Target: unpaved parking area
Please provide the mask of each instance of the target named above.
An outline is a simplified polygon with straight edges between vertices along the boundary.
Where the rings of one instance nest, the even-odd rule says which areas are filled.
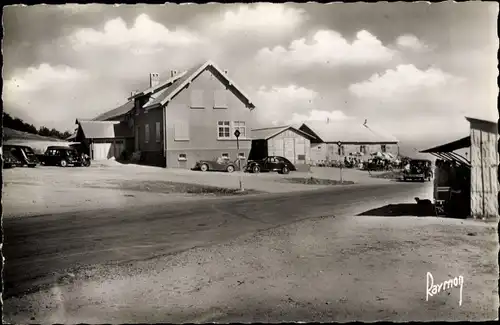
[[[71,275],[50,290],[7,300],[4,310],[17,311],[4,316],[6,320],[17,323],[32,322],[42,323],[209,322],[345,321],[474,320],[494,319],[498,317],[498,278],[496,225],[466,220],[405,217],[330,217],[305,221],[240,238],[222,245],[191,250],[177,255],[136,264],[129,267],[103,270],[95,269],[81,274]],[[464,278],[462,305],[459,305],[460,291],[458,287],[437,294],[426,301],[426,272],[431,272],[436,283],[460,276]]]
[[[283,182],[283,178],[313,177],[318,178],[335,179],[335,170],[318,169],[310,173],[292,173],[288,175],[281,175],[273,173],[263,173],[258,175],[239,173],[207,173],[178,169],[170,169],[133,165],[123,165],[113,161],[95,163],[89,168],[63,168],[42,166],[34,169],[20,168],[5,170],[3,194],[4,217],[37,214],[54,213],[84,209],[112,208],[119,206],[127,206],[148,205],[157,203],[174,202],[181,200],[206,199],[214,198],[215,194],[226,195],[238,194],[234,191],[238,189],[240,179],[246,194],[262,192],[280,193],[325,188],[321,183],[303,184]],[[345,174],[345,179],[354,178],[356,183],[373,182],[368,175],[355,171]],[[210,191],[204,190],[198,185],[230,189],[221,191]],[[181,183],[195,184],[199,186],[186,186],[182,188]]]

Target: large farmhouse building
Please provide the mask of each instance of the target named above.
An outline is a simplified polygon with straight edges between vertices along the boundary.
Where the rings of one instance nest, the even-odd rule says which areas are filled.
[[[367,125],[367,121],[363,122],[353,119],[338,121],[313,121],[305,122],[298,128],[305,133],[313,136],[310,143],[310,159],[313,164],[321,163],[329,161],[337,161],[350,154],[356,154],[364,160],[368,159],[372,153],[380,152],[385,153],[390,153],[396,156],[399,154],[399,141],[394,137],[372,127]]]
[[[199,159],[212,159],[223,156],[232,159],[248,156],[251,146],[250,134],[254,118],[254,104],[244,92],[230,79],[226,70],[221,70],[210,60],[183,72],[171,71],[170,78],[160,83],[159,73],[151,73],[149,87],[142,91],[133,93],[126,104],[101,115],[91,121],[77,120],[81,132],[77,136],[79,141],[85,140],[95,160],[116,156],[120,148],[139,154],[141,163],[165,167],[191,168]],[[239,149],[234,134],[235,130],[240,130]]]

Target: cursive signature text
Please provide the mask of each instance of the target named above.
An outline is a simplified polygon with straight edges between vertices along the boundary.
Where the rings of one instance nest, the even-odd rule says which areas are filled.
[[[431,297],[443,291],[456,287],[460,287],[460,296],[459,305],[462,306],[462,298],[464,279],[461,275],[438,284],[434,284],[434,279],[431,273],[427,271],[426,299],[426,301]]]

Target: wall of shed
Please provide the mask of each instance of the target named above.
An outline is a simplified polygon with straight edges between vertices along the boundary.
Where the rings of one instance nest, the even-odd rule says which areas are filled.
[[[248,157],[251,146],[250,133],[255,121],[254,113],[230,90],[209,70],[205,70],[185,89],[178,94],[166,107],[167,157],[167,167],[175,167],[190,168],[200,159],[211,159],[227,152],[236,159],[237,153],[237,147],[236,138],[225,140],[217,140],[218,121],[244,121],[246,125],[246,139],[240,138],[239,144],[240,150]],[[226,96],[227,108],[214,108],[215,90],[223,90],[227,92]],[[191,93],[195,90],[203,90],[203,107],[191,108]],[[182,124],[189,129],[189,140],[180,141],[175,139],[175,126]],[[178,160],[178,154],[186,154],[187,158],[186,162]],[[231,124],[230,134],[235,133]]]
[[[271,155],[282,156],[288,158],[292,163],[297,164],[310,164],[310,149],[311,145],[310,140],[299,133],[293,130],[286,130],[268,140],[268,154]],[[292,145],[292,141],[295,149],[294,152],[285,153],[285,145]],[[303,155],[305,159],[299,160],[299,155]]]
[[[313,164],[322,163],[329,161],[334,161],[343,159],[343,156],[339,156],[338,146],[337,144],[329,143],[317,143],[315,144],[311,144],[311,152],[310,150],[311,161]],[[364,145],[366,149],[365,155],[360,157],[364,161],[368,160],[371,156],[371,153],[382,152],[382,143],[378,144],[369,144],[358,143],[354,144],[343,144],[344,150],[344,154],[348,156],[350,153],[361,152],[361,145]],[[386,144],[386,153],[390,153],[396,156],[399,154],[399,146],[396,144]]]
[[[471,164],[471,213],[474,218],[496,218],[498,215],[498,188],[497,167],[499,163],[499,156],[497,150],[498,135],[495,127],[489,130],[484,128],[476,128],[475,125],[471,125],[471,146],[470,150]]]

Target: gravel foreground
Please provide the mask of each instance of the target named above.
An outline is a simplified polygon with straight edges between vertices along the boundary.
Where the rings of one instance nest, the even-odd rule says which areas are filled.
[[[122,266],[82,270],[74,274],[54,276],[54,285],[51,289],[4,301],[4,321],[14,323],[85,323],[230,322],[334,321],[366,321],[489,320],[498,319],[498,245],[496,224],[467,220],[407,217],[357,217],[330,217],[304,221],[240,238],[222,245],[193,249],[180,254]],[[456,288],[442,292],[426,300],[426,272],[431,272],[436,284],[460,275],[464,276],[463,301],[459,307],[460,289]]]

